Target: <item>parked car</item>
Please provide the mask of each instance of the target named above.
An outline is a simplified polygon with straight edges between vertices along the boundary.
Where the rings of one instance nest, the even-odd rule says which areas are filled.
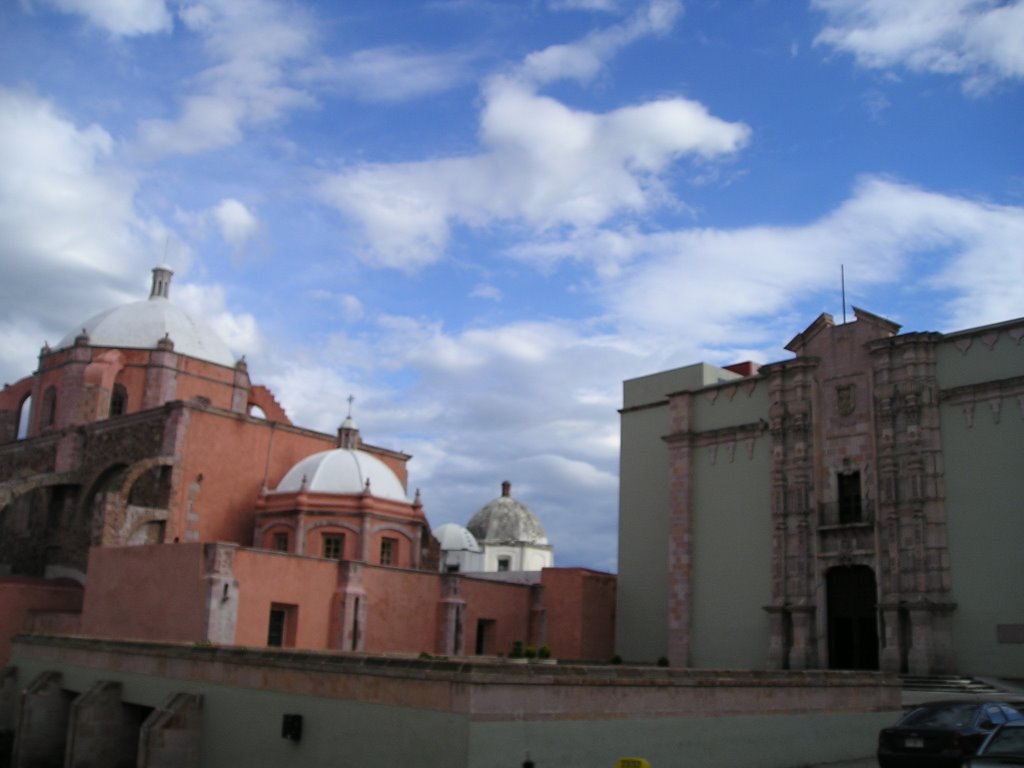
[[[1024,765],[1024,719],[1005,723],[997,727],[987,738],[975,756],[964,763],[964,768],[977,768],[981,766],[1019,766]]]
[[[883,729],[879,734],[877,754],[878,764],[883,768],[961,768],[965,759],[974,755],[985,740],[1000,724],[1024,720],[1024,715],[1007,702],[972,700],[947,700],[926,703],[916,707],[901,718],[894,727]]]

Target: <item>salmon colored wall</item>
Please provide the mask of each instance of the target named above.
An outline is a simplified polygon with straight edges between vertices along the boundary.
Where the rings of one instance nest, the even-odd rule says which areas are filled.
[[[374,652],[434,652],[437,644],[438,624],[438,605],[440,598],[440,579],[437,573],[367,566],[363,570],[363,584],[367,597],[367,613],[364,631],[364,648]]]
[[[194,397],[199,396],[209,399],[214,406],[230,410],[232,405],[234,376],[235,372],[233,368],[229,368],[193,358],[182,356],[178,360],[178,375],[173,399],[187,401]]]
[[[78,611],[82,608],[83,590],[79,585],[63,581],[58,582],[26,577],[9,576],[0,578],[0,668],[6,667],[10,654],[10,641],[13,635],[21,632],[30,613],[44,611]]]
[[[605,661],[614,656],[614,627],[617,579],[614,575],[577,568],[551,568],[543,570],[544,602],[547,612],[547,627],[548,641],[554,657],[578,660]]]
[[[272,490],[288,470],[301,459],[313,453],[332,448],[336,445],[330,437],[303,431],[240,415],[190,409],[186,438],[178,450],[182,460],[182,479],[175,508],[179,510],[180,518],[173,527],[182,531],[186,528],[185,512],[188,508],[190,487],[200,473],[204,476],[193,510],[199,514],[199,535],[202,541],[227,541],[250,546],[253,535],[253,516],[256,500],[264,483]]]
[[[297,605],[297,629],[294,640],[295,647],[320,650],[329,648],[329,637],[332,599],[335,594],[338,576],[338,561],[293,556],[253,549],[237,549],[234,556],[233,573],[239,584],[239,599],[236,623],[235,644],[246,646],[266,646],[271,604]]]
[[[480,619],[495,620],[495,652],[507,656],[516,640],[522,641],[524,646],[530,644],[529,629],[529,616],[531,601],[531,588],[526,585],[505,583],[469,577],[461,577],[461,593],[467,604],[464,621],[465,633],[465,651],[467,655],[474,655],[476,646],[478,623]]]
[[[88,582],[82,612],[81,632],[86,635],[115,638],[181,641],[199,641],[205,638],[206,586],[203,577],[204,562],[202,544],[173,544],[126,547],[94,547],[89,551]]]

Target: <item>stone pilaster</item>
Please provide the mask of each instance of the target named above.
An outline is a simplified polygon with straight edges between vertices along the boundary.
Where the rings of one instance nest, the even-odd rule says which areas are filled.
[[[239,592],[239,584],[233,573],[233,561],[238,545],[221,543],[204,544],[204,580],[206,584],[207,602],[205,639],[214,644],[227,645],[234,644],[237,619]]]
[[[668,656],[672,666],[683,667],[691,665],[692,579],[692,525],[693,503],[692,483],[694,446],[691,428],[693,409],[692,394],[685,392],[670,396],[670,409],[672,432],[666,439],[669,451],[670,481],[670,504],[668,578]]]
[[[441,596],[438,606],[438,632],[437,647],[438,653],[445,655],[463,655],[465,651],[465,629],[464,625],[466,606],[466,602],[461,593],[461,577],[454,574],[442,574],[441,579]]]
[[[338,563],[338,581],[332,601],[331,618],[331,648],[343,650],[358,651],[363,649],[368,610],[366,593],[363,584],[363,564],[344,560]]]

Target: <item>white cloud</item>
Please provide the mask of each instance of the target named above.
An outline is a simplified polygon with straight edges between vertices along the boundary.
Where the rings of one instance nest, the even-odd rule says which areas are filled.
[[[348,216],[364,239],[363,259],[369,263],[412,271],[439,260],[447,245],[453,224],[479,228],[502,224],[543,231],[555,228],[592,228],[621,213],[641,213],[656,205],[673,202],[660,176],[685,156],[696,162],[711,162],[737,153],[748,141],[751,129],[742,123],[725,121],[710,114],[702,104],[678,97],[661,99],[600,113],[578,110],[537,92],[537,85],[566,77],[589,79],[619,49],[641,37],[669,30],[682,8],[675,0],[653,0],[625,22],[591,34],[578,43],[553,46],[531,55],[508,75],[492,77],[484,86],[478,153],[413,162],[359,164],[326,178],[317,189],[322,200]]]
[[[912,71],[962,76],[968,92],[983,91],[999,80],[1024,78],[1024,2],[995,3],[990,0],[916,0],[912,2],[891,2],[887,0],[812,0],[812,5],[828,14],[828,25],[817,35],[816,42],[853,54],[860,65],[872,68],[906,67]]]
[[[63,12],[78,14],[87,18],[90,23],[112,34],[120,36],[129,36],[170,31],[173,25],[173,20],[165,5],[164,0],[35,0],[49,5]]]
[[[622,235],[613,240],[584,236],[545,251],[545,256],[619,262],[619,268],[604,270],[603,298],[620,333],[646,341],[652,349],[687,338],[694,353],[698,339],[705,350],[778,341],[779,328],[804,319],[791,317],[792,308],[809,297],[838,291],[840,265],[844,263],[850,294],[869,308],[874,287],[898,285],[907,299],[922,299],[939,288],[956,296],[944,314],[951,329],[1014,317],[1024,305],[1024,285],[1012,276],[1024,273],[1024,254],[1018,246],[1024,236],[1024,208],[989,204],[935,193],[880,177],[865,177],[846,202],[814,222],[792,227],[750,227],[733,230],[694,229],[667,233]],[[874,307],[881,313],[900,311],[898,307]]]
[[[302,79],[309,82],[326,85],[359,99],[372,102],[397,102],[439,93],[466,82],[469,76],[468,68],[470,57],[456,53],[428,54],[391,46],[356,51],[343,58],[326,58],[305,69],[302,74]]]
[[[250,0],[243,4],[227,0],[208,0],[184,7],[180,16],[187,27],[203,38],[206,49],[216,63],[199,74],[194,91],[184,97],[180,116],[176,120],[154,119],[144,120],[139,124],[140,141],[154,152],[192,154],[235,144],[242,139],[246,127],[279,119],[290,110],[313,105],[313,97],[290,82],[293,78],[291,70],[308,56],[314,36],[311,22],[300,10],[261,0]]]
[[[550,8],[555,11],[570,10],[599,11],[610,12],[619,10],[619,4],[617,0],[550,0]]]
[[[234,353],[247,356],[259,353],[264,345],[255,319],[250,313],[234,313],[227,308],[226,292],[223,286],[215,284],[184,283],[176,286],[172,298],[177,305],[194,317],[203,319],[225,342]]]
[[[260,226],[257,217],[240,201],[230,198],[222,199],[212,210],[211,214],[218,227],[221,236],[228,244],[237,249],[241,247],[258,232]]]
[[[600,72],[608,60],[623,47],[643,37],[668,31],[682,11],[682,4],[677,0],[652,0],[639,10],[625,23],[594,32],[578,42],[569,44],[557,44],[528,55],[516,75],[525,81],[540,85],[565,78],[588,82]]]
[[[730,123],[710,115],[702,105],[680,98],[669,98],[598,114],[572,109],[513,80],[496,77],[485,90],[485,105],[481,118],[480,139],[484,150],[476,155],[391,165],[375,164],[360,166],[327,179],[320,188],[321,197],[360,224],[370,247],[365,258],[379,265],[412,269],[434,262],[446,247],[452,222],[481,227],[496,222],[524,223],[539,230],[562,226],[584,228],[596,226],[622,211],[640,212],[665,199],[658,175],[686,155],[709,161],[733,154],[745,145],[751,131],[742,123]]]
[[[134,209],[135,179],[112,162],[116,144],[108,132],[98,125],[79,127],[60,114],[52,103],[31,93],[0,88],[0,258],[4,266],[4,278],[0,283],[0,335],[21,336],[29,321],[38,337],[16,360],[0,359],[0,374],[9,378],[19,377],[31,370],[32,359],[45,338],[54,343],[92,312],[137,297],[132,291],[145,289],[146,259],[164,239],[166,230],[158,223],[142,219]],[[141,283],[130,278],[142,275]]]
[[[469,294],[471,298],[479,298],[499,302],[502,300],[503,295],[501,290],[496,286],[489,284],[477,284]]]

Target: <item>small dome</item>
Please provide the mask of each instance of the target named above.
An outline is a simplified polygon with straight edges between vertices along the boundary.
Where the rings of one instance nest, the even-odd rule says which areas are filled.
[[[73,346],[78,335],[84,330],[89,337],[89,345],[102,347],[155,349],[160,340],[167,338],[174,343],[174,352],[232,368],[235,364],[235,358],[225,343],[213,329],[197,320],[170,302],[168,298],[171,272],[166,266],[153,269],[153,286],[149,300],[131,303],[110,309],[94,316],[63,338],[56,348],[60,349]]]
[[[440,549],[445,552],[452,551],[467,551],[475,553],[480,553],[482,549],[475,538],[466,528],[454,523],[446,523],[433,530],[433,534],[440,544]]]
[[[293,466],[282,479],[275,492],[282,493],[293,493],[302,490],[317,493],[356,495],[364,492],[368,480],[370,494],[376,497],[407,502],[405,489],[395,474],[383,461],[365,451],[339,448],[317,453],[305,458]]]
[[[540,522],[528,508],[510,496],[510,483],[506,480],[502,485],[502,495],[481,508],[470,521],[467,527],[469,532],[481,543],[528,543],[542,545],[548,544],[545,530]]]

